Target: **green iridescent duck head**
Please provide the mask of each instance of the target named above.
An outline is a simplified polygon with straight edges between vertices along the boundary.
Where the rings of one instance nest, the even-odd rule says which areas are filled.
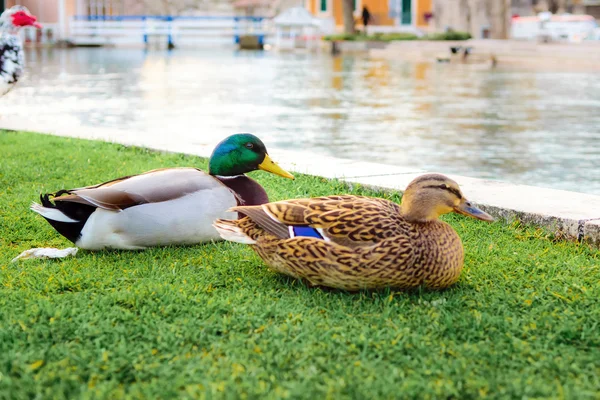
[[[228,177],[241,175],[256,170],[262,170],[290,179],[294,179],[293,175],[283,169],[271,159],[263,142],[257,137],[248,133],[241,133],[232,135],[226,138],[217,145],[212,154],[209,161],[209,174],[217,176],[226,176]]]

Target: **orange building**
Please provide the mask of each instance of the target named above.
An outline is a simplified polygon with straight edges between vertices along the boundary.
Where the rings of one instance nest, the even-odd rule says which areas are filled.
[[[378,26],[399,27],[422,29],[428,28],[432,10],[432,0],[354,0],[354,13],[358,27],[362,25],[361,15],[363,7],[366,7],[371,15],[371,20],[370,24]],[[315,17],[322,18],[333,18],[337,27],[343,26],[342,5],[342,0],[305,0],[305,6]]]

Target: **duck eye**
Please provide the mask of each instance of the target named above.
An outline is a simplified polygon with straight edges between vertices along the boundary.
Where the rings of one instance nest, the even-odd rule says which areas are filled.
[[[245,147],[249,149],[252,149],[254,147],[253,143],[246,143]]]

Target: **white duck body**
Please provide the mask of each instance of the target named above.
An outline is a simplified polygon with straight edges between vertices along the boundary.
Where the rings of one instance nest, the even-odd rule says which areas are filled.
[[[24,55],[21,40],[17,35],[6,32],[0,32],[0,96],[4,95],[10,91],[22,76],[24,71]]]
[[[151,246],[196,244],[221,239],[212,224],[216,218],[237,219],[237,213],[226,210],[240,204],[261,204],[268,200],[266,193],[258,183],[243,175],[231,178],[216,177],[194,168],[169,168],[123,178],[90,187],[61,191],[53,195],[41,195],[42,205],[32,204],[32,210],[43,216],[57,231],[83,249],[96,250],[107,248],[131,250],[140,250]],[[54,205],[47,197],[54,196]]]
[[[234,195],[230,189],[223,185],[219,187],[215,185],[208,190],[200,190],[169,201],[143,204],[120,211],[97,208],[95,212],[91,214],[81,233],[80,238],[74,243],[81,248],[91,250],[99,250],[105,248],[112,248],[134,250],[140,250],[152,246],[159,246],[175,244],[180,245],[188,245],[221,239],[210,223],[218,218],[236,219],[237,213],[224,211],[224,205],[236,206],[237,202]]]

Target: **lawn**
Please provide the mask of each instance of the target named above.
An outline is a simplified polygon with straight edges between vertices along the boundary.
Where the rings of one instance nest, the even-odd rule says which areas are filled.
[[[465,268],[457,285],[445,291],[375,292],[348,293],[311,287],[268,270],[250,248],[238,244],[221,242],[190,247],[157,248],[142,252],[79,252],[77,256],[61,260],[28,260],[10,264],[11,259],[27,248],[72,246],[28,208],[41,192],[81,186],[161,167],[180,166],[208,167],[205,159],[98,142],[0,131],[0,348],[0,399],[59,398],[415,398],[600,398],[600,253],[584,245],[556,240],[542,230],[499,222],[488,224],[459,216],[444,218],[461,234],[466,250]],[[340,193],[366,194],[400,200],[398,194],[377,192],[311,176],[299,176],[292,182],[260,171],[250,174],[263,184],[273,200]]]

